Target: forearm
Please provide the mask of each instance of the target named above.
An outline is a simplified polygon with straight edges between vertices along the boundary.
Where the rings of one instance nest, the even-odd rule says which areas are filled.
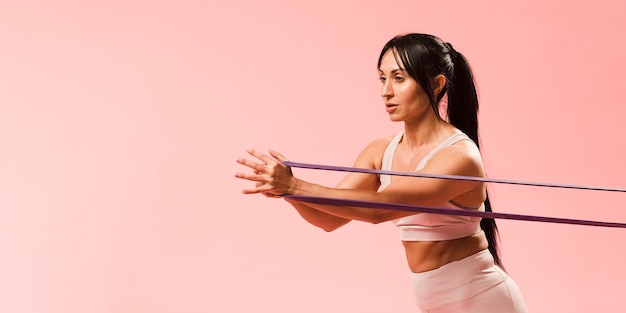
[[[397,218],[395,215],[399,213],[399,211],[397,211],[365,208],[346,206],[328,205],[324,204],[308,203],[299,202],[304,204],[309,208],[325,214],[348,220],[354,220],[376,224]],[[416,213],[405,214],[407,215],[411,215]]]
[[[300,202],[285,198],[286,201],[291,204],[304,219],[308,222],[313,225],[321,228],[329,232],[334,230],[350,222],[350,219],[342,218],[316,209],[311,207],[310,204]]]
[[[378,201],[378,194],[376,191],[352,189],[330,188],[300,180],[298,180],[298,183],[293,185],[297,187],[290,191],[290,194],[297,195],[355,200]],[[386,210],[381,210],[355,207],[319,204],[311,203],[303,203],[309,208],[334,216],[349,220],[356,220],[376,224],[385,221],[385,216]]]
[[[390,220],[415,213],[410,213],[388,210],[375,209],[356,207],[305,203],[306,207],[334,216],[350,220],[357,220],[375,224]],[[290,194],[342,199],[372,201],[381,201],[382,197],[375,191],[368,190],[354,189],[329,188],[320,185],[314,184],[299,180],[294,189],[290,191]]]

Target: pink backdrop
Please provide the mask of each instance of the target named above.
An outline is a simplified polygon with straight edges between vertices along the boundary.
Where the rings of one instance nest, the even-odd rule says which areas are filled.
[[[234,162],[248,147],[276,149],[295,161],[348,166],[370,140],[396,132],[402,125],[389,123],[380,98],[375,64],[381,46],[396,33],[429,32],[452,42],[472,63],[480,89],[482,140],[486,162],[491,177],[626,187],[623,157],[626,146],[626,107],[623,102],[626,64],[625,6],[617,1],[528,1],[511,5],[500,1],[461,2],[375,1],[310,1],[90,1],[6,1],[0,4],[0,312],[414,312],[414,303],[402,249],[393,225],[351,224],[330,234],[309,226],[283,201],[239,194],[246,184],[233,176],[241,168]],[[626,230],[500,221],[505,265],[521,287],[531,312],[614,312],[622,310]],[[625,194],[492,186],[494,208],[504,212],[626,222]],[[330,186],[336,183],[340,174],[297,170],[296,174]]]

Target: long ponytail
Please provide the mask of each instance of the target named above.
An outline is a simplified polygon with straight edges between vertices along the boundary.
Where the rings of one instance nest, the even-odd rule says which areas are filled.
[[[465,57],[460,53],[454,49],[450,43],[446,43],[451,59],[453,66],[453,75],[451,83],[448,86],[447,112],[450,123],[462,131],[470,137],[480,150],[478,131],[478,99],[473,75],[470,67]],[[489,246],[489,250],[494,258],[495,263],[499,266],[503,267],[498,248],[498,233],[495,219],[483,218],[480,223],[481,227],[485,233]],[[488,195],[484,203],[486,212],[492,212],[490,201]]]
[[[479,148],[478,125],[478,98],[473,76],[471,69],[465,57],[454,49],[451,44],[445,43],[438,37],[426,34],[409,34],[394,37],[384,47],[379,57],[378,66],[379,69],[384,55],[389,49],[393,52],[398,64],[402,64],[409,75],[415,79],[428,95],[433,109],[438,118],[442,119],[439,113],[439,104],[445,94],[447,94],[447,114],[449,122],[470,137]],[[489,245],[489,250],[498,266],[503,267],[498,248],[498,230],[494,219],[482,218],[480,225],[485,234]],[[446,78],[446,85],[439,94],[434,94],[432,79],[442,73]],[[487,195],[484,205],[487,212],[492,212],[491,204]]]

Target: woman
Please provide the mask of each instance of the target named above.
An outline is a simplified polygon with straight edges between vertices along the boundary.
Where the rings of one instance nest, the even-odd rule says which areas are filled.
[[[404,130],[393,136],[374,141],[362,151],[355,161],[354,167],[400,171],[417,171],[426,173],[485,177],[485,173],[478,145],[478,100],[471,70],[464,57],[449,44],[434,36],[425,34],[408,34],[395,37],[386,44],[379,57],[378,66],[384,103],[391,120],[404,123]],[[495,220],[456,216],[304,203],[285,198],[307,221],[327,231],[331,231],[353,220],[377,223],[392,221],[398,226],[405,250],[418,306],[424,312],[527,312],[522,297],[512,279],[500,268],[501,264],[496,245],[496,227]],[[236,177],[256,182],[255,187],[242,191],[247,194],[262,193],[273,198],[287,194],[465,209],[491,211],[484,182],[480,182],[350,173],[334,189],[303,181],[293,176],[290,168],[280,163],[287,159],[279,153],[271,150],[269,156],[254,150],[247,151],[258,160],[238,159],[239,163],[254,170],[252,174],[237,173]],[[444,117],[440,113],[440,104],[447,104]],[[447,102],[442,100],[447,94]]]

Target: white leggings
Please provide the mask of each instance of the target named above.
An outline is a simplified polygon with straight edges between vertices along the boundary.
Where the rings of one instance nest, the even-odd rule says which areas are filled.
[[[417,304],[422,313],[446,313],[450,312],[477,313],[523,313],[527,312],[521,293],[513,280],[495,264],[492,256],[488,250],[484,250],[458,261],[454,261],[434,270],[420,273],[412,273],[412,282]]]

